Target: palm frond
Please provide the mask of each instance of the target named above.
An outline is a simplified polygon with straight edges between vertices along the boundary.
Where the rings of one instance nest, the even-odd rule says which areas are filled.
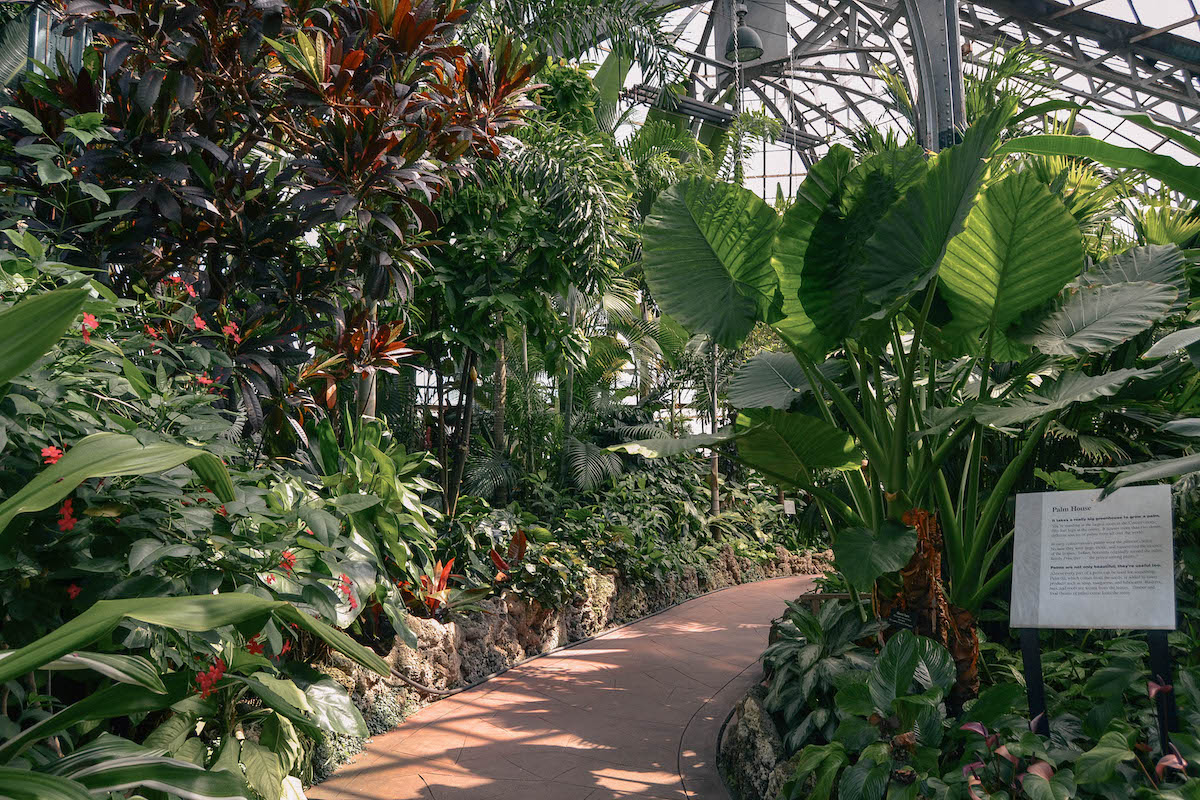
[[[618,455],[594,444],[571,437],[566,440],[564,450],[564,457],[567,461],[568,475],[573,486],[585,491],[595,488],[620,475],[623,469],[623,463]]]

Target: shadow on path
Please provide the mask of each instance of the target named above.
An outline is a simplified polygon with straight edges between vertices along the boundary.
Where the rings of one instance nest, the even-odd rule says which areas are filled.
[[[314,800],[598,800],[609,798],[648,798],[654,800],[727,800],[715,766],[715,739],[726,714],[761,674],[756,660],[766,645],[769,621],[783,611],[784,601],[811,589],[813,576],[796,576],[736,586],[694,599],[656,616],[519,666],[473,689],[427,706],[390,733],[375,737],[360,756],[307,794]]]

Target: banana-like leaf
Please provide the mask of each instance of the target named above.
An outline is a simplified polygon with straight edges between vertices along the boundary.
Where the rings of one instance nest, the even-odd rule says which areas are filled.
[[[1012,106],[1007,104],[982,117],[965,135],[962,143],[941,152],[925,177],[909,190],[889,211],[866,246],[866,258],[861,277],[868,299],[890,310],[900,307],[940,269],[949,243],[964,228],[969,213],[976,203],[996,142],[1012,113]]]
[[[0,767],[0,796],[9,800],[94,800],[83,785],[65,778],[47,775],[10,767]]]
[[[1188,282],[1185,270],[1187,258],[1179,248],[1173,245],[1150,245],[1131,248],[1091,267],[1084,272],[1080,281],[1085,285],[1107,285],[1134,282],[1148,282],[1175,286],[1180,292],[1181,299],[1187,300]]]
[[[779,320],[782,302],[778,278],[770,260],[772,243],[779,220],[774,210],[748,189],[722,182],[693,177],[680,183],[660,195],[646,221],[644,231],[644,270],[652,295],[662,309],[689,330],[708,334],[722,346],[736,347],[759,321],[773,323]]]
[[[1114,168],[1139,170],[1193,199],[1200,199],[1200,167],[1188,166],[1171,157],[1152,152],[1139,147],[1130,148],[1115,145],[1087,136],[1051,134],[1038,134],[1011,139],[999,149],[998,153],[1028,153],[1037,155],[1077,157],[1089,159]]]
[[[1074,404],[1116,394],[1131,380],[1152,378],[1160,374],[1158,369],[1139,370],[1133,369],[1122,369],[1095,376],[1090,376],[1077,372],[1065,373],[1049,386],[1043,386],[1035,393],[1023,396],[1008,405],[990,405],[982,404],[975,407],[974,415],[979,422],[989,426],[1002,427],[1020,424],[1039,418],[1048,413],[1064,409]]]
[[[732,429],[725,429],[714,434],[701,434],[677,438],[658,438],[626,442],[608,447],[609,451],[630,453],[648,458],[659,458],[675,456],[731,441],[738,437]]]
[[[833,145],[827,155],[813,165],[799,188],[795,201],[783,214],[773,245],[772,264],[778,276],[783,297],[782,318],[772,326],[785,338],[813,355],[823,354],[827,343],[817,331],[815,324],[805,311],[800,295],[803,279],[805,258],[816,223],[833,201],[840,197],[842,185],[853,167],[853,153],[842,145]]]
[[[1161,431],[1185,437],[1194,438],[1200,437],[1200,418],[1192,417],[1172,420],[1163,424],[1160,429]]]
[[[1178,290],[1173,286],[1158,283],[1139,282],[1114,284],[1082,289],[1072,295],[1065,305],[1046,319],[1033,337],[1032,343],[1038,350],[1049,355],[1080,356],[1091,353],[1103,353],[1147,330],[1169,313],[1178,296]]]
[[[1143,354],[1142,358],[1160,358],[1171,355],[1176,352],[1190,347],[1200,341],[1200,326],[1173,332],[1157,342]]]
[[[142,686],[156,693],[162,694],[167,691],[155,667],[146,659],[140,656],[106,653],[78,652],[69,654],[43,665],[41,669],[55,671],[92,670],[119,682]],[[15,651],[0,652],[0,659],[12,655]]]
[[[72,493],[85,480],[99,477],[137,475],[162,472],[188,462],[194,462],[211,478],[225,477],[223,481],[215,480],[210,486],[218,496],[225,495],[232,501],[231,481],[225,469],[214,456],[200,449],[169,443],[144,445],[133,436],[104,432],[90,435],[77,443],[56,463],[45,469],[0,505],[0,545],[6,544],[5,529],[14,517],[22,513],[41,511],[58,503]]]
[[[110,793],[119,793],[134,789],[156,790],[190,800],[251,800],[253,796],[239,777],[224,771],[209,772],[191,763],[153,755],[143,754],[112,759],[76,771],[70,777],[94,794],[104,796]]]
[[[0,384],[6,383],[24,372],[55,345],[76,319],[88,295],[87,288],[64,288],[37,295],[22,301],[0,312],[0,364]]]
[[[794,356],[789,353],[764,352],[756,355],[740,367],[728,386],[727,399],[735,408],[772,408],[788,411],[794,402],[811,389],[808,379]],[[842,360],[831,359],[818,367],[825,376],[835,379],[846,371],[848,365]]]
[[[763,473],[793,485],[808,485],[814,472],[827,469],[842,470],[859,468],[861,456],[851,436],[842,430],[817,417],[771,409],[747,409],[738,418],[737,429],[741,434],[738,441],[739,459]]]
[[[101,601],[46,636],[18,650],[0,662],[0,684],[88,645],[107,635],[124,619],[186,631],[200,632],[274,615],[284,622],[293,622],[363,666],[385,676],[390,675],[390,665],[371,650],[357,643],[346,634],[308,616],[286,602],[269,600],[244,593],[229,593],[216,595],[145,598]]]
[[[1080,270],[1083,263],[1082,239],[1077,223],[1061,201],[1040,183],[1033,171],[1018,172],[988,186],[967,218],[964,230],[950,241],[939,276],[953,319],[945,328],[948,335],[975,330],[1002,331],[1024,312],[1054,297]]]

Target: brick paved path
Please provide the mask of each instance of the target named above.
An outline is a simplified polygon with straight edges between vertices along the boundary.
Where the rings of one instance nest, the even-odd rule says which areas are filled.
[[[727,800],[714,763],[716,735],[727,713],[762,673],[756,660],[766,645],[770,619],[782,613],[784,601],[811,589],[812,577],[786,577],[737,586],[697,598],[658,615],[526,663],[475,688],[427,706],[391,732],[375,738],[362,754],[308,794],[315,800],[601,800],[616,798]]]

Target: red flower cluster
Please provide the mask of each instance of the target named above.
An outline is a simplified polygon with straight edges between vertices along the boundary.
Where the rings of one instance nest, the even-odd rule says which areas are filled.
[[[223,333],[232,337],[236,343],[240,344],[242,340],[239,334],[237,324],[231,322],[222,327],[222,331]]]
[[[290,639],[285,639],[280,652],[280,656],[288,654],[290,652],[292,645]]]
[[[91,335],[91,331],[99,327],[99,323],[96,317],[89,313],[84,313],[82,321],[81,330],[82,336],[85,343],[90,343]]]
[[[227,511],[225,505],[221,505],[218,509],[214,512],[222,516],[227,516]]]
[[[286,550],[281,553],[281,557],[279,567],[285,570],[287,573],[292,574],[296,563],[296,555],[289,550]]]
[[[193,285],[189,284],[185,286],[187,294],[192,298],[196,298],[198,296],[196,291]]]
[[[214,664],[204,673],[197,674],[196,680],[200,690],[200,695],[203,700],[211,695],[215,689],[217,684],[222,679],[226,669],[226,664],[222,659],[217,658]]]
[[[347,575],[343,573],[340,577],[338,590],[342,592],[349,603],[352,611],[356,610],[358,606],[358,602],[352,591],[353,584]]]
[[[203,330],[207,328],[207,324],[203,318],[199,314],[195,314],[193,318],[193,322],[194,326],[197,330]]]
[[[211,385],[215,382],[206,373],[196,376],[196,381],[202,385]]]
[[[67,589],[66,592],[70,600],[74,600],[78,597],[81,592],[81,588],[74,584],[70,584]]]
[[[58,522],[58,527],[61,532],[69,532],[76,526],[78,519],[73,516],[73,500],[67,499],[60,508],[59,514],[60,518]]]
[[[164,282],[168,282],[177,285],[181,284],[182,280],[181,276],[169,276],[164,278]]]
[[[144,324],[144,332],[149,338],[157,340],[161,339],[161,334],[152,326],[148,324]]]
[[[262,655],[264,651],[263,643],[260,640],[260,635],[256,635],[247,641],[246,648],[249,653],[256,655]]]
[[[41,455],[44,460],[44,464],[49,465],[56,464],[64,454],[63,450],[56,446],[49,446],[41,449]]]

